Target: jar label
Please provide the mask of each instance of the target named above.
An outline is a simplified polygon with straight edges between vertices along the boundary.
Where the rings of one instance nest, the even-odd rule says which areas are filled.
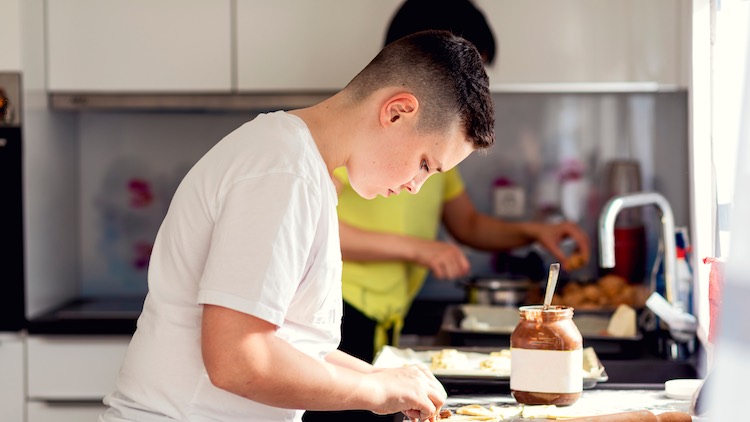
[[[582,391],[583,377],[583,358],[582,349],[564,351],[511,348],[511,365],[510,388],[517,391],[552,393],[576,393]]]

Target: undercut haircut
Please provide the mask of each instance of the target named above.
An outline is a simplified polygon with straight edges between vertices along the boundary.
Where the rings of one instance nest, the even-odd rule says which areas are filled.
[[[489,80],[481,57],[475,46],[465,39],[443,30],[428,30],[414,33],[401,38],[387,45],[346,87],[356,101],[361,101],[379,89],[389,87],[399,87],[413,94],[419,102],[420,108],[418,130],[428,133],[445,130],[458,121],[470,143],[478,150],[486,149],[494,143],[494,107],[489,88]]]

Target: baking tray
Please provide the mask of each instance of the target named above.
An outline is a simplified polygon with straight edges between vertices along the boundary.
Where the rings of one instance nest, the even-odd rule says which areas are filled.
[[[492,371],[480,368],[480,362],[488,358],[491,352],[499,351],[499,348],[487,347],[464,347],[455,349],[467,356],[466,365],[458,369],[432,369],[432,373],[441,381],[449,392],[457,393],[456,388],[462,393],[466,393],[465,389],[470,388],[478,392],[509,392],[510,366],[497,371]],[[433,355],[445,349],[433,346],[412,348],[398,348],[390,346],[384,346],[374,359],[373,364],[377,368],[398,367],[409,364],[422,363],[429,366]],[[587,372],[583,379],[583,389],[591,389],[599,383],[606,382],[609,378],[603,365],[594,351],[588,365],[597,369],[591,372]],[[585,372],[583,367],[581,373]]]
[[[491,306],[463,304],[464,305],[451,305],[446,308],[440,330],[437,336],[437,344],[446,346],[465,347],[463,346],[509,348],[511,335],[520,318],[518,309],[514,307]],[[573,319],[582,335],[585,347],[593,347],[600,358],[611,359],[630,359],[640,357],[643,349],[641,332],[637,332],[635,336],[622,337],[607,335],[606,329],[613,311],[582,311],[576,310]],[[477,324],[461,324],[468,317],[473,317]]]

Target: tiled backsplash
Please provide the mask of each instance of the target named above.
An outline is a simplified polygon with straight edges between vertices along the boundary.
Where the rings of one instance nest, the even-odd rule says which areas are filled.
[[[567,94],[495,94],[497,144],[485,155],[473,154],[459,166],[469,193],[479,211],[493,213],[493,184],[499,180],[522,188],[525,199],[518,218],[537,218],[557,207],[592,234],[593,247],[596,223],[602,202],[600,191],[605,166],[611,159],[637,159],[641,167],[643,188],[662,192],[673,205],[677,225],[688,225],[687,95],[683,92],[665,93]],[[146,292],[146,266],[151,244],[176,186],[192,164],[225,135],[254,116],[246,113],[117,113],[88,112],[80,114],[80,193],[83,295],[123,295]],[[420,295],[424,298],[456,298],[463,294],[453,283],[443,283],[429,279]],[[491,255],[467,250],[475,272],[490,272]],[[593,263],[579,275],[589,277],[597,271]]]

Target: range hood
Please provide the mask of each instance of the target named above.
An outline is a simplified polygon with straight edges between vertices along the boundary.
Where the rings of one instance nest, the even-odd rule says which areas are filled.
[[[93,110],[134,111],[273,111],[282,109],[286,110],[305,107],[315,104],[333,95],[336,91],[320,91],[316,92],[298,92],[248,93],[244,94],[236,93],[97,93],[49,93],[49,105],[54,110],[77,111]]]

